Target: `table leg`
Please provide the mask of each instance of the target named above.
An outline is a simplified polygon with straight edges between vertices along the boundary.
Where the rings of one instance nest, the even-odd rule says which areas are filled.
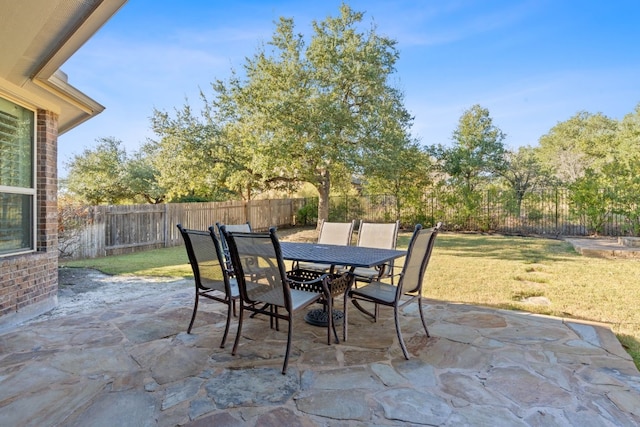
[[[343,303],[344,316],[343,321],[343,341],[347,341],[348,335],[348,331],[347,333],[348,327],[348,295],[350,290],[355,283],[355,276],[353,273],[355,267],[351,267],[348,274],[349,280],[343,295],[344,302]]]

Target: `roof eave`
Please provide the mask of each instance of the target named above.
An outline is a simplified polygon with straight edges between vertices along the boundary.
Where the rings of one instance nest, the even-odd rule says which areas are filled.
[[[65,75],[59,68],[85,43],[125,4],[127,0],[111,0],[101,2],[87,13],[85,17],[79,24],[51,53],[37,68],[30,80],[49,94],[59,99],[67,104],[67,108],[73,110],[73,114],[63,115],[59,123],[58,131],[60,135],[102,112],[105,107],[68,83]]]

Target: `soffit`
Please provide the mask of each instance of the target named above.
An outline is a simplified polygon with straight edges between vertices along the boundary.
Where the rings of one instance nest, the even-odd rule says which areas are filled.
[[[0,88],[14,97],[19,98],[40,108],[46,108],[59,114],[58,127],[61,134],[104,110],[104,107],[68,83],[67,76],[58,69],[109,19],[110,19],[127,0],[0,0]]]

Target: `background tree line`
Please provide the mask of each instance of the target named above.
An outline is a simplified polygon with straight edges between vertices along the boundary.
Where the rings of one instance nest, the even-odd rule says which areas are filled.
[[[298,194],[318,197],[317,218],[328,219],[330,194],[388,194],[395,195],[397,216],[401,206],[419,206],[425,193],[436,189],[471,217],[480,207],[483,192],[491,189],[510,192],[510,209],[518,216],[525,195],[543,187],[564,186],[571,189],[572,208],[589,218],[595,232],[602,217],[616,213],[627,217],[635,235],[640,233],[640,104],[620,121],[596,113],[580,112],[549,130],[539,141],[539,145],[507,149],[506,136],[493,121],[487,108],[475,104],[462,113],[449,145],[423,146],[411,133],[413,118],[404,106],[402,92],[391,83],[399,55],[395,41],[377,34],[375,26],[363,26],[363,15],[342,4],[338,16],[315,22],[309,39],[295,32],[294,19],[279,19],[271,40],[246,59],[242,72],[232,71],[230,78],[211,83],[212,94],[201,93],[203,108],[197,112],[188,103],[172,112],[154,110],[150,123],[155,135],[135,153],[127,154],[121,141],[111,138],[100,138],[96,147],[74,156],[68,164],[69,175],[63,186],[70,194],[90,204],[148,203],[237,200]]]

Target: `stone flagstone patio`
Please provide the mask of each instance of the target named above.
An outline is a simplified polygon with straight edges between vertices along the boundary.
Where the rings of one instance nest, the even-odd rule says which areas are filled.
[[[191,312],[193,293],[189,280],[171,281],[156,285],[130,278],[131,296],[84,307],[78,298],[75,310],[57,311],[0,334],[0,426],[363,426],[414,425],[447,426],[640,426],[640,374],[611,331],[602,325],[430,300],[425,307],[432,338],[424,336],[415,304],[407,307],[402,318],[402,328],[412,359],[405,361],[395,335],[391,310],[381,309],[382,319],[374,324],[350,306],[349,342],[326,346],[326,329],[307,325],[301,317],[296,318],[292,356],[286,376],[280,373],[286,341],[286,325],[281,332],[270,329],[266,318],[247,319],[238,355],[230,356],[236,325],[234,321],[226,349],[218,348],[224,319],[223,304],[204,301],[191,336],[185,333]],[[137,295],[144,288],[150,295]]]

